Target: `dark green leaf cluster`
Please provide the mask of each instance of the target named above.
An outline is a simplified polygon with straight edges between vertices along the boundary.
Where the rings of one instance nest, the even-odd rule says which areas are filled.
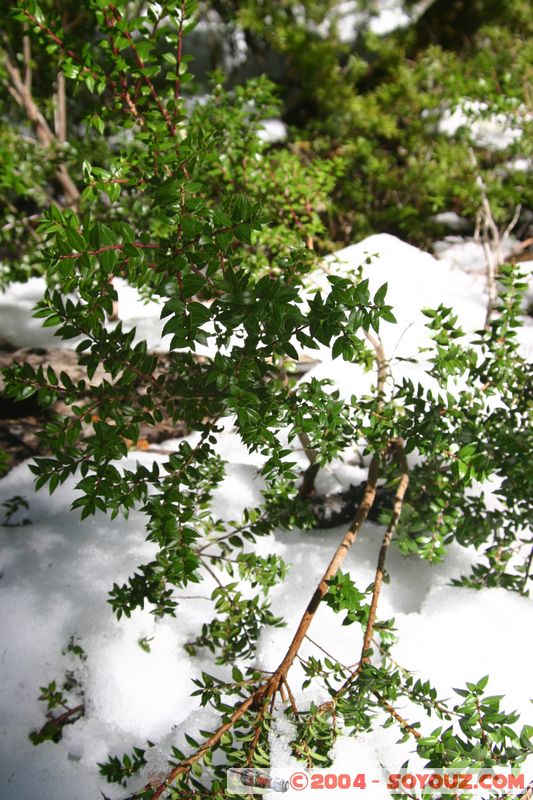
[[[63,655],[70,655],[76,659],[74,668],[66,670],[63,681],[60,687],[54,679],[48,685],[40,687],[40,693],[39,700],[45,702],[47,707],[46,721],[40,729],[32,731],[29,735],[30,741],[35,745],[40,744],[46,741],[58,742],[62,739],[64,725],[74,724],[84,713],[84,695],[82,667],[87,657],[83,649],[72,635],[67,646],[63,651]]]
[[[101,774],[106,778],[108,782],[115,783],[126,786],[127,780],[137,772],[145,765],[144,750],[137,747],[133,749],[131,756],[125,753],[122,758],[115,756],[111,756],[106,763],[99,764]]]

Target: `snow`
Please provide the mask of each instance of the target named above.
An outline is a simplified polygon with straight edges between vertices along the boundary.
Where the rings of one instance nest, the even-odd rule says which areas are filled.
[[[533,166],[533,159],[524,157],[517,157],[505,163],[502,173],[505,174],[508,172],[522,172],[529,173]]]
[[[358,3],[351,0],[345,2],[341,2],[335,5],[333,11],[330,15],[326,15],[324,20],[318,28],[318,32],[325,37],[329,35],[334,24],[340,43],[351,43],[356,39],[358,30],[367,20],[367,15],[361,12]]]
[[[444,264],[454,270],[461,270],[473,277],[477,275],[477,286],[481,287],[484,282],[487,269],[486,259],[481,242],[471,237],[449,236],[443,240],[435,242],[433,246],[436,257]],[[523,325],[516,330],[517,339],[519,343],[519,354],[528,361],[533,360],[533,320],[530,314],[526,313],[523,318]],[[519,266],[528,284],[522,306],[525,313],[533,301],[533,261],[522,261]],[[503,238],[500,244],[500,250],[503,258],[507,260],[520,251],[520,243],[512,237]],[[478,291],[485,291],[479,287]]]
[[[105,667],[91,673],[87,685],[87,692],[91,699],[91,713],[106,724],[120,728],[126,735],[141,738],[156,739],[180,722],[194,709],[195,703],[193,698],[188,697],[188,691],[192,690],[192,665],[182,652],[185,641],[183,627],[177,630],[175,622],[165,619],[158,623],[141,612],[135,614],[126,626],[117,621],[107,632],[105,638],[99,630],[96,642],[89,644],[90,652],[98,652],[98,658]],[[149,640],[150,653],[146,653],[138,644],[142,638]]]
[[[485,274],[487,269],[486,257],[482,243],[471,237],[449,236],[442,240],[435,242],[433,246],[436,257],[440,260],[445,260],[450,266],[463,270],[468,273],[480,273]],[[507,259],[520,251],[520,243],[511,236],[501,240],[500,248],[503,258]]]
[[[486,148],[494,151],[503,150],[518,141],[522,136],[522,129],[517,126],[517,113],[489,113],[489,106],[483,102],[464,99],[462,103],[454,108],[445,110],[438,124],[438,131],[451,137],[455,136],[460,129],[465,128],[469,130],[469,134],[473,142],[479,147]]]
[[[398,324],[383,323],[380,332],[387,353],[397,358],[415,356],[419,348],[429,341],[422,309],[436,307],[442,302],[452,306],[458,314],[460,323],[467,332],[482,328],[486,310],[485,263],[481,244],[471,239],[450,236],[435,245],[436,258],[388,234],[377,234],[335,253],[307,278],[308,292],[318,289],[329,291],[328,273],[348,276],[353,275],[360,265],[364,265],[364,277],[369,277],[371,292],[375,293],[382,283],[388,282],[387,300],[393,307]],[[0,337],[16,347],[48,347],[52,346],[75,347],[77,340],[60,340],[54,333],[54,328],[40,328],[39,320],[32,318],[32,308],[44,293],[45,283],[43,278],[33,278],[25,284],[15,283],[0,295]],[[136,340],[145,339],[150,349],[167,352],[172,336],[161,336],[165,320],[160,319],[161,303],[141,298],[137,290],[116,277],[114,283],[118,298],[118,313],[125,330],[136,328]],[[301,354],[314,358],[319,354],[324,363],[331,363],[329,351],[326,347],[318,351],[300,348]],[[502,253],[506,258],[517,250],[517,241],[509,238],[502,241]],[[207,345],[197,347],[197,353],[208,356],[214,354],[214,344],[212,340]],[[351,366],[341,361],[343,370],[349,371]],[[233,344],[241,345],[236,337]],[[408,364],[401,369],[412,369]]]
[[[195,711],[196,701],[190,697],[198,665],[184,653],[183,644],[195,635],[205,618],[206,599],[189,600],[184,618],[156,620],[147,610],[133,612],[131,619],[117,621],[105,599],[114,581],[123,582],[139,564],[153,557],[156,547],[144,541],[144,522],[139,514],[111,523],[101,514],[82,523],[68,509],[76,494],[72,482],[50,500],[43,490],[34,495],[31,475],[26,465],[20,465],[0,482],[0,503],[16,492],[30,498],[32,526],[0,529],[2,543],[0,591],[3,606],[11,611],[1,617],[0,630],[2,675],[0,701],[4,747],[0,756],[0,775],[10,775],[10,797],[31,798],[31,784],[39,784],[42,798],[68,796],[69,776],[73,770],[72,797],[95,798],[105,783],[97,776],[96,761],[105,761],[110,752],[124,753],[134,745],[145,745],[147,738],[158,740]],[[60,683],[65,671],[80,663],[74,656],[61,656],[71,636],[77,636],[88,658],[81,668],[87,714],[66,731],[60,744],[45,743],[35,748],[27,738],[30,731],[44,724],[43,705],[37,701],[39,688],[55,678]],[[149,639],[149,654],[137,644],[141,638]],[[214,585],[210,580],[200,591],[208,597]],[[188,593],[198,595],[198,587]]]
[[[447,227],[454,232],[463,232],[471,229],[471,225],[470,221],[454,212],[448,211],[450,212],[442,212],[431,218],[439,224]]]
[[[173,744],[188,752],[184,734],[215,728],[216,717],[211,710],[197,708],[191,680],[203,670],[222,674],[208,653],[189,657],[182,646],[194,637],[211,612],[212,579],[182,592],[176,619],[157,620],[147,609],[135,611],[130,619],[115,620],[105,596],[114,582],[122,583],[138,565],[153,557],[154,546],[145,542],[144,517],[139,513],[111,522],[101,513],[83,522],[69,509],[76,492],[73,479],[50,499],[44,489],[35,494],[28,466],[23,463],[0,482],[0,503],[17,493],[29,500],[31,526],[0,529],[0,598],[7,611],[0,619],[0,728],[2,736],[0,771],[9,800],[26,800],[38,794],[40,800],[68,797],[95,800],[101,790],[110,798],[125,797],[125,790],[105,784],[95,764],[152,741],[147,766],[130,787],[133,791],[151,777],[165,774],[166,755]],[[523,722],[531,723],[529,709],[531,652],[526,632],[531,628],[533,601],[496,588],[479,592],[448,586],[450,578],[467,573],[476,553],[453,545],[443,563],[433,565],[391,550],[387,567],[393,579],[383,588],[379,618],[395,617],[399,640],[392,651],[395,659],[435,685],[441,697],[453,697],[452,688],[491,674],[487,691],[506,695],[505,708],[523,711]],[[471,260],[471,249],[440,249],[438,259],[383,233],[350,246],[329,259],[309,277],[308,290],[328,286],[327,272],[349,275],[370,256],[364,270],[374,293],[384,281],[399,324],[384,324],[380,333],[388,356],[412,357],[427,340],[421,309],[442,303],[453,306],[467,332],[483,325],[486,303],[484,274],[465,271],[465,259]],[[286,582],[272,591],[273,612],[284,615],[288,627],[262,630],[255,665],[271,671],[279,664],[313,588],[345,530],[276,532],[257,543],[259,552],[280,554],[291,566]],[[261,501],[260,456],[248,453],[227,418],[216,449],[228,463],[226,479],[214,494],[213,513],[226,519],[238,519],[244,507]],[[397,744],[398,730],[378,728],[356,740],[342,735],[335,745],[333,771],[379,773],[383,767],[395,773],[408,757],[417,765],[412,743]],[[43,704],[38,701],[39,689],[53,679],[60,681],[66,669],[76,669],[85,693],[86,715],[65,730],[61,742],[32,746],[27,734],[44,723]],[[12,286],[0,296],[0,335],[19,346],[41,346],[54,342],[50,329],[40,330],[30,311],[44,289],[43,280]],[[308,634],[346,665],[358,660],[363,635],[357,625],[345,627],[326,605],[320,607]],[[163,349],[158,303],[144,304],[133,289],[118,281],[120,315],[156,348]],[[373,577],[383,530],[368,522],[342,565],[359,587],[367,587]],[[344,396],[366,391],[375,377],[340,359],[333,361],[325,347],[318,355],[322,362],[305,375],[331,378]],[[288,749],[292,728],[278,707],[271,740],[273,765],[277,775],[301,768]],[[336,491],[364,478],[361,467],[336,461],[320,475],[322,489]],[[288,678],[298,705],[327,699],[320,685],[301,691],[302,669],[296,662]],[[397,709],[411,721],[421,720],[423,733],[429,733],[438,723],[403,701]],[[88,656],[84,663],[64,650],[73,635]],[[394,373],[420,377],[420,365],[395,362]],[[131,452],[127,459],[149,464],[156,454]],[[304,641],[302,656],[323,655],[310,640]],[[386,796],[382,786],[374,786],[370,795],[378,800]],[[329,799],[346,796],[339,789],[327,793]],[[179,442],[170,440],[160,446],[171,450]],[[300,450],[294,458],[303,465],[306,458]],[[147,641],[149,653],[138,644]]]
[[[398,323],[380,323],[380,335],[387,353],[402,356],[414,355],[418,346],[422,346],[427,338],[425,327],[426,318],[421,313],[424,308],[436,308],[442,301],[453,307],[466,330],[476,330],[483,325],[485,308],[484,287],[477,277],[468,275],[462,270],[447,262],[440,262],[430,255],[388,234],[377,234],[346,248],[328,259],[327,263],[334,275],[355,269],[369,257],[372,261],[364,267],[363,277],[368,278],[371,294],[375,293],[384,282],[388,283],[387,302],[392,306]],[[315,282],[326,287],[325,277]]]
[[[419,354],[419,349],[431,345],[431,338],[426,327],[427,318],[422,314],[423,308],[436,308],[441,303],[451,306],[457,314],[459,323],[466,332],[472,332],[483,327],[486,311],[485,281],[483,277],[466,273],[447,261],[439,261],[432,256],[388,234],[377,234],[346,248],[327,258],[324,265],[309,276],[309,287],[329,291],[328,274],[352,276],[359,265],[364,264],[363,277],[368,278],[372,296],[385,281],[388,286],[387,301],[392,307],[397,320],[396,324],[381,321],[379,334],[387,356],[391,359],[391,371],[397,381],[404,377],[423,383],[427,387],[434,386],[431,379],[420,368],[428,363]],[[320,352],[321,363],[306,373],[304,380],[330,378],[342,397],[348,400],[354,393],[367,393],[375,382],[374,372],[368,373],[359,365],[345,362],[341,359],[332,360],[329,350],[323,348]],[[401,360],[415,358],[417,363]]]
[[[411,22],[411,18],[405,11],[401,4],[394,0],[388,0],[388,2],[384,2],[380,4],[380,9],[377,16],[371,18],[369,25],[369,29],[374,33],[378,35],[383,36],[399,28],[406,27]]]
[[[408,15],[399,0],[379,0],[374,4],[374,8],[362,10],[361,5],[357,0],[342,0],[342,2],[337,2],[329,13],[325,15],[324,21],[317,27],[317,31],[324,36],[328,36],[334,24],[339,41],[346,44],[353,43],[357,38],[359,32],[367,29],[379,36],[385,35],[398,28],[407,26],[417,14],[416,9],[412,15]]]
[[[287,128],[283,121],[277,118],[272,118],[263,120],[257,135],[260,140],[270,144],[284,141],[287,137]]]
[[[21,347],[44,347],[58,345],[58,340],[51,328],[42,328],[40,320],[32,318],[33,308],[38,301],[42,299],[45,288],[44,278],[32,277],[25,283],[16,282],[9,285],[5,290],[0,293],[0,337],[14,346]]]
[[[249,54],[244,31],[238,26],[229,26],[225,25],[219,13],[212,8],[204,11],[201,19],[196,24],[192,39],[198,41],[196,55],[199,59],[211,50],[215,41],[222,53],[222,65],[225,71],[230,73],[247,61]]]
[[[450,686],[462,686],[468,671],[475,681],[490,672],[490,694],[501,694],[505,696],[505,707],[525,711],[530,689],[531,662],[529,658],[503,658],[504,650],[509,654],[519,649],[525,632],[524,623],[531,617],[533,601],[500,588],[480,592],[473,589],[457,589],[442,585],[433,585],[421,606],[421,614],[402,614],[398,616],[399,642],[395,649],[395,656],[399,662],[409,667],[413,666],[412,652],[417,652],[416,668],[421,674],[437,676],[436,684],[439,691],[444,694]],[[440,674],[439,661],[446,658],[447,668],[446,678]],[[451,650],[455,657],[449,659],[446,650]],[[459,617],[463,620],[460,626],[456,625]],[[416,647],[423,640],[423,648]],[[449,614],[451,606],[455,613]]]

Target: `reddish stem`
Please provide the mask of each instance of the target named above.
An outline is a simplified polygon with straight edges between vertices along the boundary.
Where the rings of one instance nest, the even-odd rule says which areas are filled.
[[[94,250],[78,253],[72,253],[58,256],[58,260],[74,259],[82,256],[83,255],[97,255],[101,253],[113,250],[122,250],[125,245],[121,243],[121,244],[106,245],[100,248]],[[141,249],[159,249],[160,245],[156,243],[131,242],[132,245]]]
[[[95,79],[100,80],[102,76],[95,72],[85,65],[83,63],[79,56],[73,51],[67,48],[61,38],[54,34],[52,30],[38,21],[36,17],[26,10],[22,10],[26,17],[51,39],[70,57],[77,63],[82,65],[84,71],[85,71],[92,75]],[[112,78],[104,74],[104,77],[111,88],[115,88],[116,85]]]
[[[169,113],[162,103],[150,78],[143,72],[146,68],[145,62],[140,56],[136,48],[135,44],[131,35],[127,28],[120,31],[128,41],[136,63],[141,72],[142,78],[148,87],[153,98],[156,104],[164,118],[168,129],[171,134],[175,134],[175,126],[170,117]],[[121,16],[115,6],[109,5],[115,16],[118,22],[121,20]]]

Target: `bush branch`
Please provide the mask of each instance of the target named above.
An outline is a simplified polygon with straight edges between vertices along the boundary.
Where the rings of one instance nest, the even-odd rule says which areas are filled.
[[[386,556],[402,512],[404,498],[409,484],[409,475],[406,457],[401,442],[395,442],[393,446],[401,469],[401,475],[393,503],[393,514],[383,539],[380,550],[373,588],[369,617],[365,633],[359,665],[356,671],[360,672],[364,665],[369,659],[368,651],[371,647],[377,612],[377,608],[384,578]]]
[[[379,458],[375,454],[370,463],[368,479],[362,501],[350,526],[339,545],[314,592],[302,617],[287,652],[272,676],[264,683],[258,686],[248,698],[238,705],[227,721],[217,729],[197,751],[174,767],[160,785],[156,787],[151,800],[157,800],[176,778],[187,773],[193,764],[198,761],[219,742],[223,735],[233,727],[249,710],[263,706],[266,700],[274,696],[282,683],[287,687],[287,674],[295,659],[321,601],[329,590],[329,581],[337,572],[340,567],[366,519],[375,499],[379,469]]]
[[[11,84],[10,90],[17,103],[24,111],[29,120],[35,128],[39,143],[46,148],[52,148],[61,141],[55,136],[35,101],[32,94],[27,67],[24,80],[18,68],[5,53],[5,65]],[[72,206],[77,206],[80,194],[75,184],[69,174],[65,164],[60,164],[56,171],[56,178],[63,188],[67,205]]]

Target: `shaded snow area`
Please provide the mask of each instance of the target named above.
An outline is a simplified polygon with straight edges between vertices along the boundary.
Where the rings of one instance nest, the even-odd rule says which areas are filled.
[[[450,235],[443,240],[434,243],[433,249],[437,258],[446,260],[451,266],[458,267],[469,273],[485,274],[487,269],[485,252],[482,242],[472,237],[466,237]],[[508,259],[520,251],[520,242],[512,237],[504,238],[500,245],[501,254],[504,259]]]
[[[438,126],[438,132],[452,137],[460,130],[464,128],[468,130],[470,136],[477,146],[496,151],[503,150],[518,141],[522,135],[522,129],[518,123],[531,118],[523,109],[512,108],[508,113],[490,113],[486,103],[464,99],[461,104],[444,112]]]
[[[485,102],[464,96],[452,104],[441,107],[435,121],[435,132],[451,138],[458,137],[475,147],[495,152],[500,152],[512,147],[515,151],[515,155],[498,169],[499,175],[508,175],[514,172],[529,171],[532,162],[523,151],[518,150],[526,143],[524,130],[533,118],[530,110],[509,97],[502,111],[496,112]],[[422,117],[433,119],[435,111],[423,110]],[[442,222],[450,221],[450,212],[444,212]]]
[[[413,14],[408,15],[399,0],[380,0],[366,8],[361,8],[361,4],[355,0],[343,0],[337,2],[325,16],[323,21],[317,28],[317,32],[324,36],[329,36],[334,28],[340,42],[345,43],[353,43],[361,32],[368,30],[379,36],[385,35],[399,28],[407,26],[418,15],[419,10],[415,9]]]
[[[213,729],[217,719],[209,709],[198,709],[192,679],[203,670],[223,677],[228,671],[213,664],[208,652],[191,658],[183,649],[212,613],[213,578],[182,592],[176,619],[156,620],[147,608],[117,622],[106,599],[113,583],[123,583],[138,565],[153,557],[154,546],[145,542],[144,518],[138,513],[112,522],[101,513],[83,522],[68,508],[76,495],[74,479],[49,499],[46,491],[35,492],[27,464],[21,464],[0,482],[0,503],[16,494],[28,499],[31,525],[0,529],[0,595],[3,612],[0,619],[0,797],[12,800],[98,800],[101,790],[112,799],[126,797],[127,791],[104,782],[95,763],[153,741],[146,768],[130,786],[130,791],[140,788],[149,776],[165,771],[165,755],[174,743],[188,751],[183,734]],[[392,650],[395,659],[422,679],[431,679],[441,697],[454,697],[451,689],[490,674],[488,693],[505,695],[504,709],[522,712],[522,723],[531,723],[531,637],[533,601],[500,589],[472,590],[449,587],[450,578],[467,573],[476,554],[453,545],[443,563],[431,566],[415,557],[402,558],[393,548],[387,562],[392,581],[383,588],[378,617],[395,618],[399,642]],[[311,276],[308,288],[327,285],[327,274],[349,274],[371,256],[364,269],[373,292],[385,281],[398,324],[384,324],[381,333],[388,358],[415,356],[428,341],[421,308],[444,303],[453,307],[466,332],[482,327],[486,307],[485,278],[480,272],[468,273],[442,250],[440,261],[388,235],[378,235],[340,251]],[[286,582],[272,591],[273,612],[285,616],[287,628],[262,630],[255,665],[270,671],[277,667],[311,594],[345,529],[275,533],[257,542],[260,554],[277,553],[291,565]],[[335,745],[332,771],[380,775],[382,768],[396,772],[408,757],[412,767],[423,765],[413,753],[412,741],[398,745],[398,728],[380,728],[356,740],[342,736]],[[247,453],[228,418],[217,449],[228,463],[226,479],[213,498],[215,516],[237,519],[245,506],[260,501],[259,457]],[[44,704],[38,701],[39,688],[54,679],[60,683],[69,669],[75,670],[84,692],[85,716],[65,728],[60,742],[31,745],[27,734],[44,724]],[[13,286],[0,297],[0,335],[18,346],[52,344],[50,329],[42,332],[30,309],[43,291],[43,283],[35,278],[24,286]],[[342,617],[321,606],[308,633],[343,664],[354,664],[361,650],[362,632],[356,626],[342,627]],[[152,348],[165,349],[157,303],[144,304],[133,289],[118,283],[120,314]],[[354,365],[335,360],[326,348],[308,353],[321,362],[305,375],[331,379],[343,396],[366,392],[374,378]],[[342,566],[362,589],[372,582],[383,529],[368,522]],[[290,754],[288,744],[292,731],[286,719],[279,714],[271,739],[274,769],[301,768]],[[321,489],[331,491],[365,479],[361,468],[335,462],[321,474]],[[300,689],[303,674],[297,662],[289,675],[298,706],[327,699],[321,688]],[[439,724],[405,701],[397,708],[408,720],[420,720],[427,735]],[[421,364],[393,361],[393,374],[422,380]],[[164,456],[148,452],[130,452],[126,463],[164,461]],[[66,650],[72,636],[87,654],[84,662]],[[322,655],[309,640],[300,651],[304,657]],[[531,351],[532,327],[522,330],[523,346]],[[363,796],[385,797],[385,788],[377,785]],[[341,790],[328,791],[330,800],[348,796]],[[533,758],[523,771],[533,773]],[[148,653],[138,642],[149,642]],[[247,584],[242,591],[253,596]]]

